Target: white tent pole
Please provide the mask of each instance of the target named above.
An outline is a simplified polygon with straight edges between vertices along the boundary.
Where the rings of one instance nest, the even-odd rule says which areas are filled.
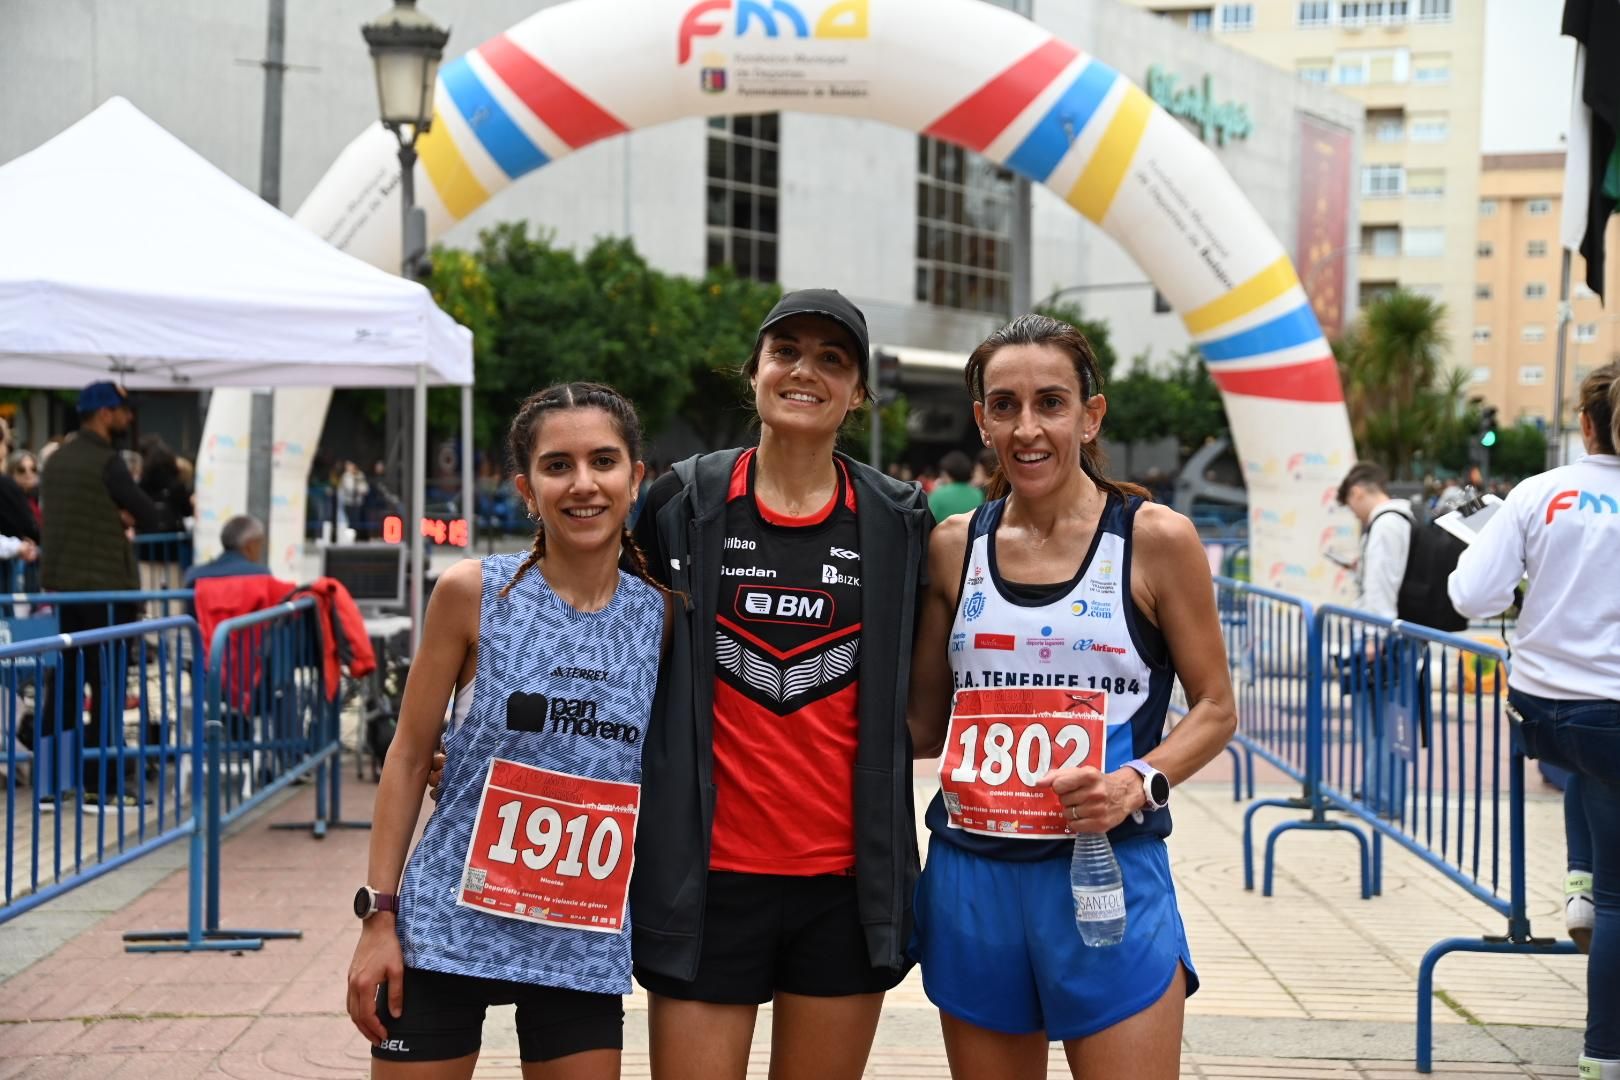
[[[417,655],[422,639],[425,546],[421,525],[425,512],[426,464],[426,419],[427,403],[425,363],[418,363],[414,392],[410,448],[412,473],[412,491],[405,524],[410,539],[410,581],[409,594],[411,625],[410,654],[413,659]]]
[[[467,524],[467,554],[471,555],[475,550],[476,495],[473,485],[473,387],[469,385],[461,387],[461,439],[462,512]]]

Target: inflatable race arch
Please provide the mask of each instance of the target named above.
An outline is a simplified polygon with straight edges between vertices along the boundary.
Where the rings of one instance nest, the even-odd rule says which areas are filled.
[[[878,120],[961,145],[1047,186],[1126,249],[1178,312],[1220,388],[1250,492],[1251,562],[1255,582],[1322,599],[1343,591],[1345,578],[1321,557],[1327,539],[1340,529],[1332,494],[1355,454],[1337,368],[1286,251],[1210,151],[1130,80],[1028,20],[980,0],[574,0],[544,10],[441,67],[432,130],[420,139],[416,192],[434,238],[525,173],[598,140],[685,117],[798,110]],[[340,247],[381,267],[398,267],[400,246],[397,149],[393,137],[377,124],[348,146],[296,214],[301,222]]]

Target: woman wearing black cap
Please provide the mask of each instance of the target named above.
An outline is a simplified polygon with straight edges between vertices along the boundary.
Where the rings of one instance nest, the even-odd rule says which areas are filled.
[[[758,1004],[773,1002],[773,1077],[857,1078],[864,1068],[885,992],[903,978],[917,860],[905,699],[916,604],[930,519],[922,492],[835,452],[838,433],[849,413],[867,403],[867,333],[863,314],[836,291],[808,290],[787,294],[767,318],[745,369],[761,424],[759,447],[701,455],[682,462],[653,485],[635,531],[654,575],[689,599],[676,617],[646,745],[632,902],[636,977],[651,994],[651,1066],[660,1079],[744,1077]]]

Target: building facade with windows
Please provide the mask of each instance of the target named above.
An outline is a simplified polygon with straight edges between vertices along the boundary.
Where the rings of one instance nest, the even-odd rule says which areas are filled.
[[[1484,155],[1482,163],[1475,265],[1472,392],[1498,408],[1504,422],[1525,421],[1551,425],[1554,415],[1561,255],[1559,237],[1564,153]],[[1620,312],[1605,310],[1599,298],[1584,285],[1585,267],[1580,253],[1573,253],[1570,290],[1571,316],[1566,343],[1564,424],[1567,431],[1577,425],[1573,404],[1580,382],[1595,368],[1620,358]],[[1620,273],[1620,221],[1611,221],[1605,247],[1609,255],[1605,281],[1612,290]]]
[[[1366,106],[1358,183],[1360,221],[1358,275],[1362,303],[1399,285],[1445,302],[1454,364],[1467,366],[1479,182],[1485,22],[1484,0],[1126,0],[1314,83],[1334,87]]]
[[[1044,186],[1026,194],[1011,172],[971,153],[876,121],[787,113],[684,120],[598,142],[552,163],[477,209],[440,240],[451,246],[474,247],[481,228],[520,219],[581,250],[601,236],[630,236],[653,266],[694,277],[721,263],[788,288],[831,285],[855,299],[868,314],[873,343],[962,357],[1010,314],[1017,271],[1027,265],[1032,301],[1056,294],[1109,322],[1118,355],[1162,361],[1189,343],[1181,322],[1124,252]],[[1332,88],[1304,82],[1193,27],[1181,30],[1109,0],[997,0],[1148,88],[1208,144],[1307,278],[1330,336],[1354,305],[1362,105]],[[34,148],[115,94],[121,94],[237,180],[255,189],[260,171],[265,5],[196,5],[193,0],[86,0],[73,4],[24,4],[0,42],[0,163]],[[372,3],[288,0],[281,203],[293,212],[352,138],[377,120],[374,73],[358,27],[375,13]],[[446,63],[542,8],[545,0],[422,0],[427,13],[453,30]],[[955,376],[935,381],[948,403],[918,408],[924,441],[949,443],[964,435],[967,412]],[[1031,198],[1029,244],[1015,233],[1020,198]]]

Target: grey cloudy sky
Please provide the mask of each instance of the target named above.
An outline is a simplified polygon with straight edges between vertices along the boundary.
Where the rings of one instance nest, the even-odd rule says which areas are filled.
[[[1559,150],[1568,125],[1573,70],[1574,42],[1559,36],[1562,0],[1458,0],[1462,4],[1487,3],[1482,131],[1482,153]]]

